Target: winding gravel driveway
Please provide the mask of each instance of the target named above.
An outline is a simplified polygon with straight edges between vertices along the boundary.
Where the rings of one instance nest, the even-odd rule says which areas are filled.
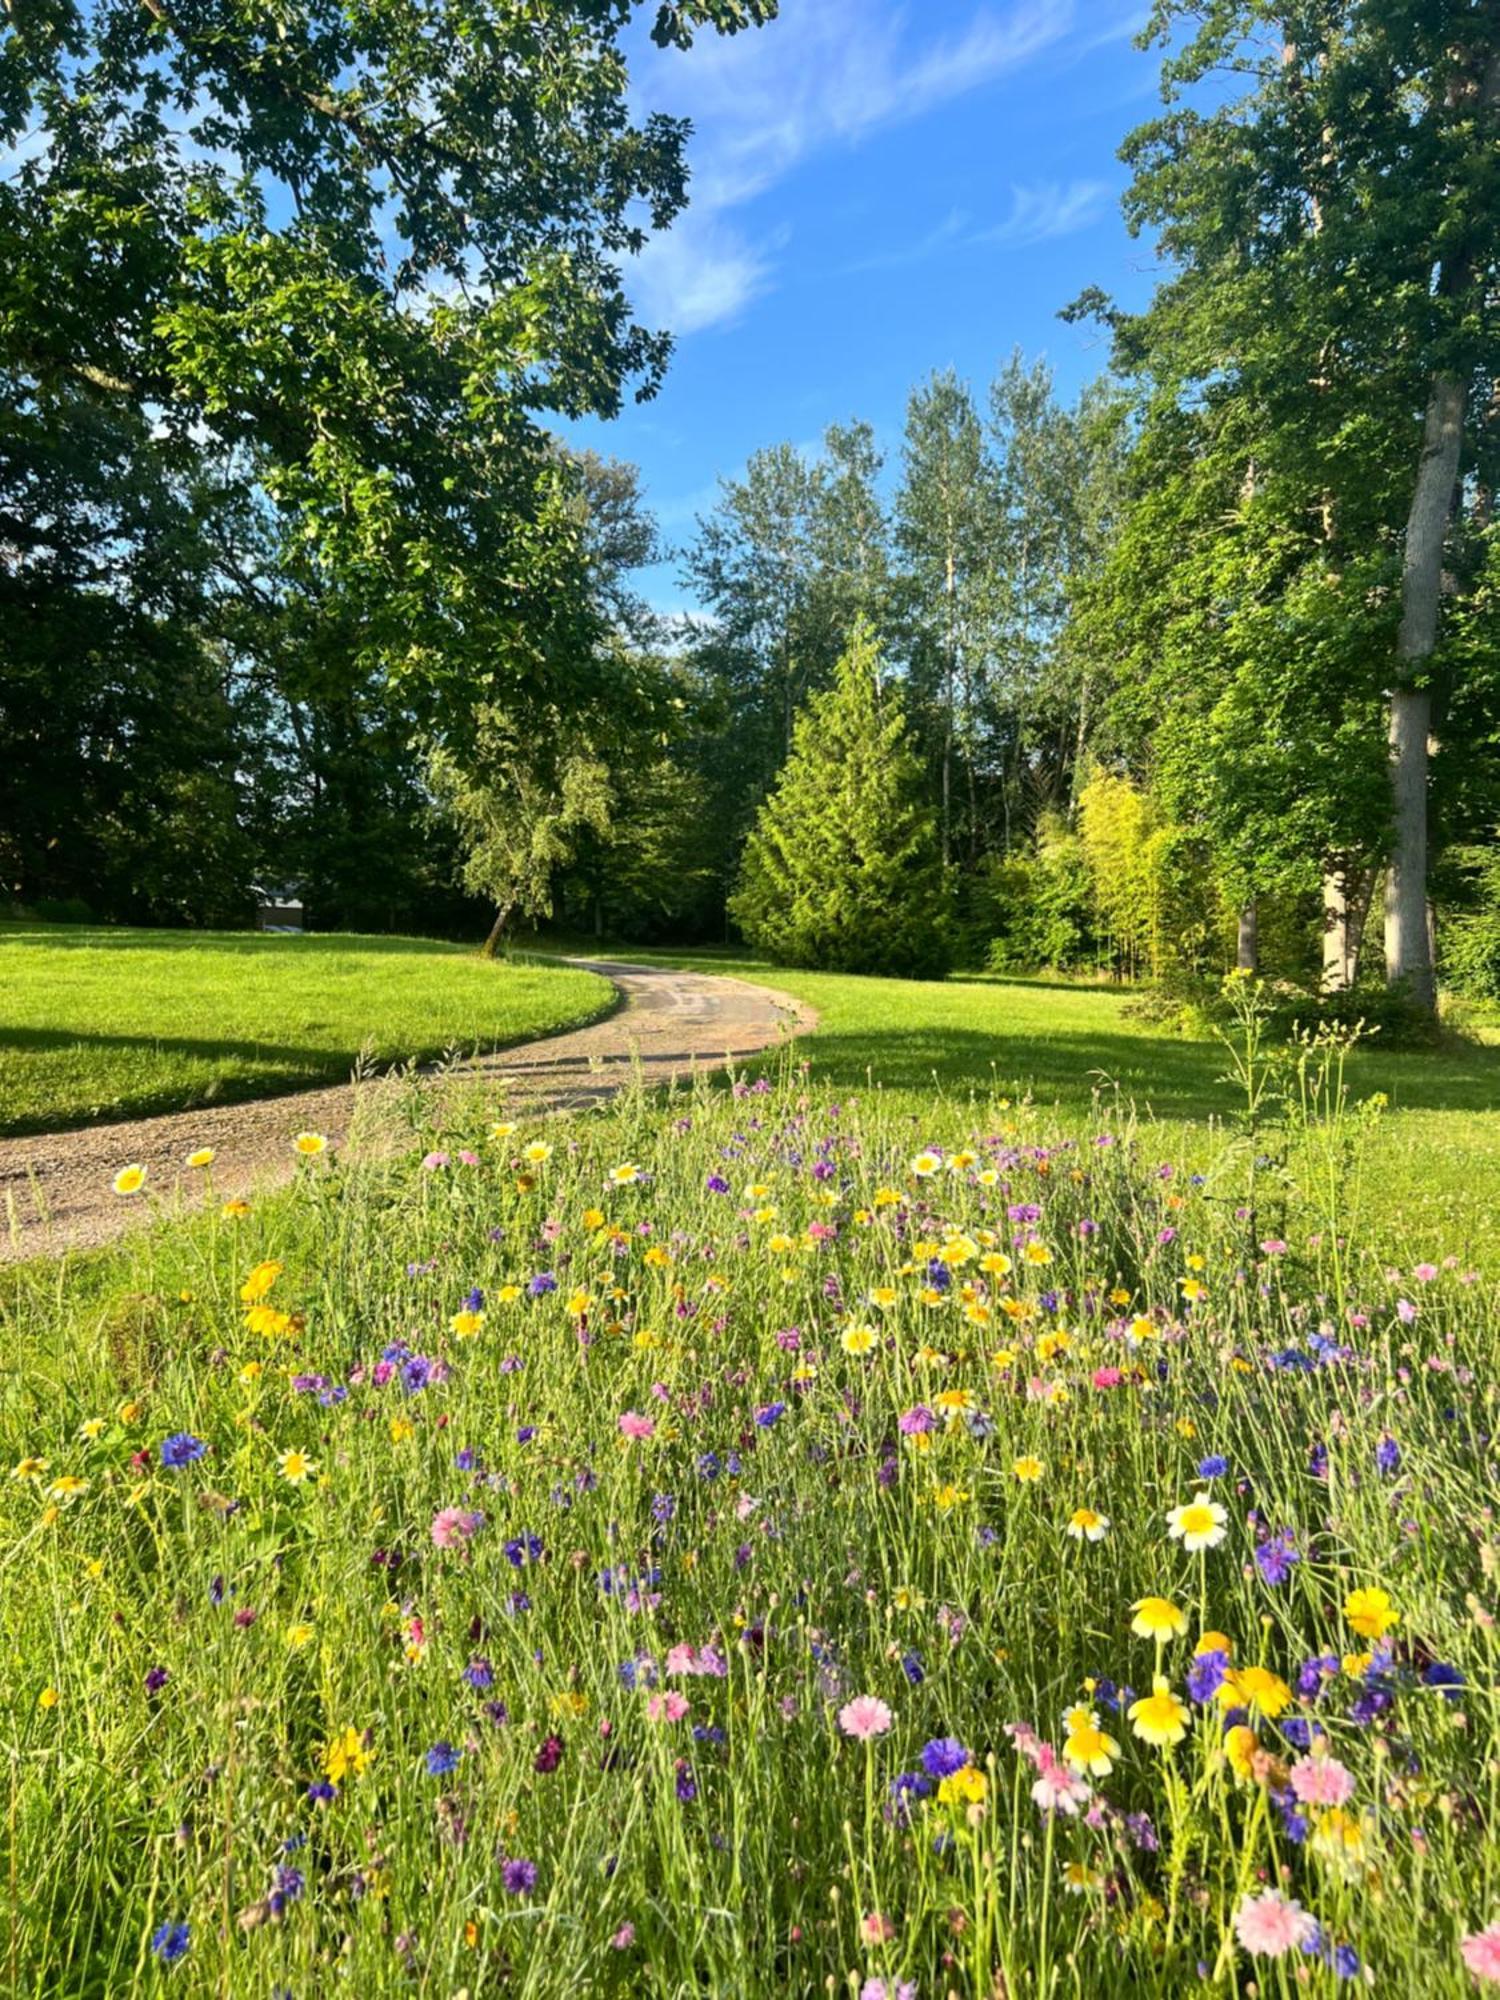
[[[189,1152],[213,1147],[212,1198],[242,1197],[290,1179],[297,1165],[291,1141],[299,1131],[318,1131],[353,1157],[376,1157],[409,1142],[411,1127],[404,1117],[411,1091],[441,1089],[444,1076],[429,1071],[419,1078],[389,1076],[242,1103],[0,1142],[0,1262],[93,1247],[205,1198],[204,1175],[183,1171]],[[590,1026],[527,1043],[466,1064],[458,1075],[492,1078],[506,1104],[536,1111],[586,1106],[609,1097],[636,1071],[652,1086],[764,1050],[817,1023],[812,1011],[783,993],[730,978],[608,961],[573,959],[567,962],[611,979],[624,999],[616,1011]],[[112,1190],[115,1172],[132,1161],[146,1166],[149,1196],[119,1197]]]

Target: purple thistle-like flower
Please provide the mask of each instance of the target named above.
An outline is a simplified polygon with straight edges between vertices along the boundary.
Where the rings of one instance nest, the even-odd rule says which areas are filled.
[[[528,1859],[512,1858],[504,1861],[501,1868],[501,1884],[508,1893],[518,1895],[530,1892],[536,1884],[538,1872],[536,1864]]]

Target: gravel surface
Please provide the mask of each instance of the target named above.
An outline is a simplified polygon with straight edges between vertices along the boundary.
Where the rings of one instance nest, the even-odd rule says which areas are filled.
[[[299,1165],[291,1142],[300,1131],[318,1132],[351,1157],[374,1157],[400,1148],[410,1137],[410,1095],[437,1087],[435,1075],[408,1073],[238,1104],[0,1142],[0,1262],[103,1245],[127,1231],[201,1203],[211,1194],[204,1173],[184,1170],[189,1153],[213,1147],[211,1199],[243,1197],[290,1179]],[[624,996],[621,1008],[590,1026],[526,1044],[464,1066],[463,1075],[492,1078],[507,1102],[540,1110],[580,1107],[609,1096],[636,1071],[652,1086],[761,1051],[816,1023],[811,1009],[773,990],[722,977],[605,961],[571,960],[611,979]],[[112,1191],[115,1173],[132,1162],[147,1168],[146,1193],[122,1198]]]

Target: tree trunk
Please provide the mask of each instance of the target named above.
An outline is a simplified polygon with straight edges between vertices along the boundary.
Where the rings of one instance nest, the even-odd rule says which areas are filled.
[[[506,927],[514,908],[514,900],[510,900],[497,908],[497,912],[490,930],[481,951],[481,957],[492,960],[496,955]]]
[[[1435,1007],[1435,983],[1427,921],[1427,803],[1431,696],[1427,689],[1401,688],[1392,692],[1388,735],[1393,791],[1393,841],[1386,878],[1384,922],[1387,982],[1408,981],[1415,1002],[1429,1011]]]
[[[1252,898],[1242,905],[1238,914],[1236,956],[1236,967],[1239,971],[1254,974],[1258,969],[1258,915],[1256,901]]]
[[[1325,864],[1323,883],[1323,958],[1322,991],[1331,993],[1348,990],[1356,982],[1364,931],[1374,884],[1374,872],[1366,867],[1352,867],[1345,858],[1334,858]]]

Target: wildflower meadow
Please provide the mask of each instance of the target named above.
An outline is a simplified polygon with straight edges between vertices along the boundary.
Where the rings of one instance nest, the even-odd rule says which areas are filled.
[[[102,1267],[23,1271],[6,1301],[4,1523],[9,1991],[53,1995],[849,1994],[862,2000],[1371,1991],[1459,1996],[1500,1978],[1494,1407],[1500,1289],[1438,1244],[1361,1241],[1341,1226],[1345,1177],[1378,1169],[1379,1121],[1345,1102],[1328,1055],[1295,1163],[1232,1133],[1195,1167],[1104,1106],[1089,1131],[1058,1133],[1025,1104],[828,1091],[799,1064],[559,1121],[509,1115],[475,1091],[441,1094],[408,1159],[352,1170],[305,1132],[295,1187],[262,1203],[218,1202],[204,1156],[202,1214],[140,1237]],[[121,1161],[122,1201],[151,1199]]]

